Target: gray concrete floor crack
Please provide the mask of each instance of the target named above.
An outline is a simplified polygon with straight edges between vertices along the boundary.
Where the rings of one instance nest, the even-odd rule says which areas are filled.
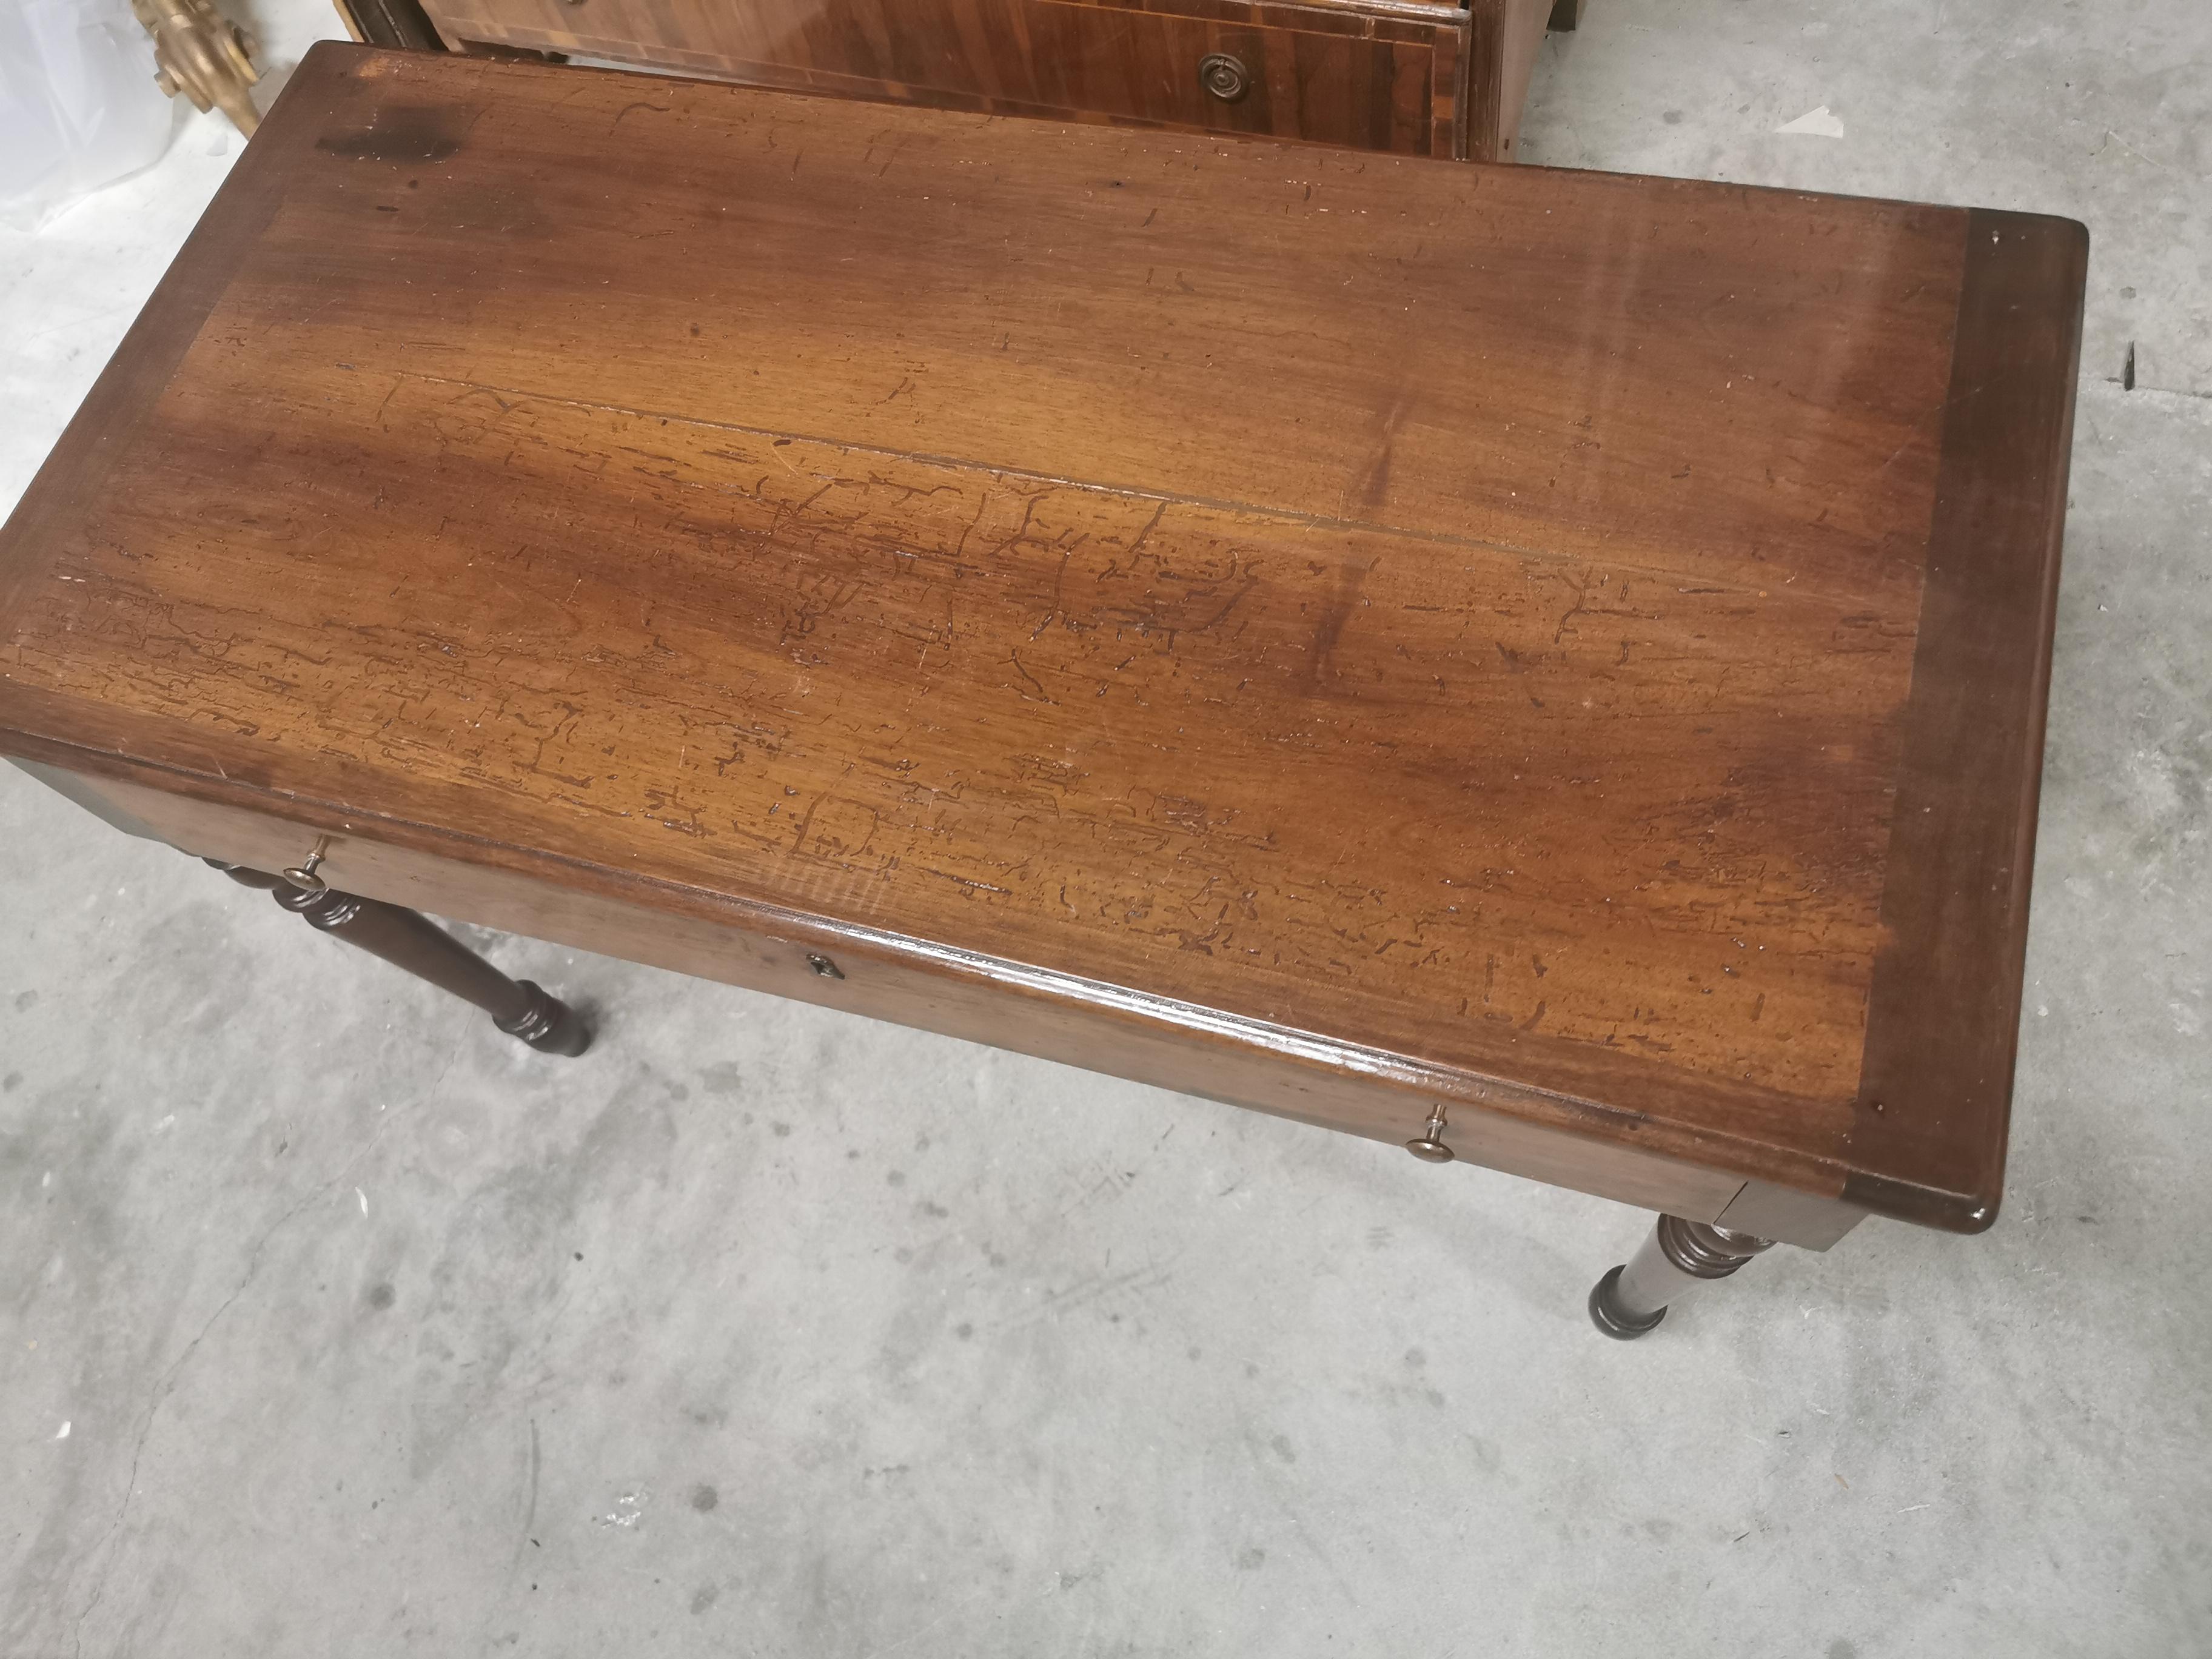
[[[318,1185],[283,1212],[253,1244],[244,1274],[165,1372],[155,1389],[136,1435],[125,1489],[117,1511],[93,1553],[102,1558],[91,1595],[73,1625],[73,1651],[82,1659],[84,1627],[103,1598],[113,1559],[110,1548],[124,1525],[135,1495],[143,1453],[161,1407],[202,1343],[258,1275],[267,1248],[277,1234],[308,1208],[349,1182],[360,1163],[376,1149],[393,1121],[406,1115],[412,1107],[386,1115],[369,1140],[353,1152],[336,1175]],[[455,1044],[424,1097],[433,1097],[458,1058],[465,1034]]]

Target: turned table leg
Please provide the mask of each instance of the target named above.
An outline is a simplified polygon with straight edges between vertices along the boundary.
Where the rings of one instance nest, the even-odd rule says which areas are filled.
[[[241,884],[271,892],[278,905],[303,917],[312,926],[407,971],[489,1012],[500,1030],[544,1052],[570,1057],[583,1054],[591,1042],[590,1028],[574,1011],[531,981],[514,981],[416,911],[318,886],[301,886],[277,876],[209,860],[210,864]]]
[[[1590,1317],[1603,1334],[1626,1341],[1647,1334],[1662,1322],[1669,1305],[1698,1285],[1731,1275],[1771,1244],[1771,1240],[1662,1213],[1651,1235],[1627,1264],[1612,1268],[1594,1286],[1588,1303]]]

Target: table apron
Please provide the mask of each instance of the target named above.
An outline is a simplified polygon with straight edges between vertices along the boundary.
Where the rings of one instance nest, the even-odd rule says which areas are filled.
[[[370,830],[289,817],[142,784],[19,759],[16,764],[121,830],[167,842],[191,855],[271,872],[297,863],[320,836],[328,839],[324,878],[344,891],[586,951],[904,1024],[1379,1140],[1401,1143],[1418,1137],[1436,1097],[1398,1079],[1351,1073],[1263,1046],[913,960],[835,931],[834,924],[772,933],[565,885],[547,877],[471,861],[465,842],[448,855],[380,839]],[[1826,1249],[1863,1213],[1825,1195],[1798,1192],[1501,1114],[1474,1112],[1455,1104],[1447,1139],[1462,1160],[1692,1220],[1760,1224],[1786,1241]]]

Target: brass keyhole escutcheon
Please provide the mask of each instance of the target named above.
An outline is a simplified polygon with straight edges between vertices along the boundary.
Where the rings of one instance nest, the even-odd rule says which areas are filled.
[[[1454,1161],[1455,1155],[1450,1147],[1442,1141],[1441,1136],[1447,1126],[1444,1108],[1440,1104],[1433,1108],[1426,1124],[1424,1136],[1406,1142],[1407,1149],[1416,1157],[1425,1161],[1439,1164]]]
[[[1239,102],[1250,92],[1251,76],[1243,61],[1230,54],[1216,52],[1206,55],[1200,63],[1199,74],[1201,85],[1208,94],[1225,102]]]
[[[318,872],[325,857],[328,839],[326,836],[318,837],[309,854],[298,866],[287,868],[281,872],[284,880],[295,887],[309,892],[319,892],[326,890],[327,884]]]

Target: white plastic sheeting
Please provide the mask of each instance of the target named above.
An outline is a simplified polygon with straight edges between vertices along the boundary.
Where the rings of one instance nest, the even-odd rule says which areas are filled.
[[[170,100],[155,86],[153,45],[124,0],[0,0],[0,223],[35,231],[84,195],[155,161],[168,144],[174,121]]]

